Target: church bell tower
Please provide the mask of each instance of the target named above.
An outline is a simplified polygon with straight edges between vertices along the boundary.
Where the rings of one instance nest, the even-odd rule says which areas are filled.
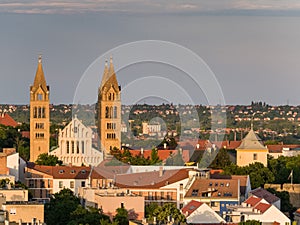
[[[115,147],[120,149],[121,145],[121,88],[118,83],[114,69],[112,57],[110,59],[109,67],[106,61],[101,84],[98,90],[98,130],[100,139],[100,143],[101,147],[104,152],[104,156],[106,157],[110,155],[110,151]]]
[[[30,161],[35,162],[40,154],[49,152],[50,128],[50,124],[49,101],[49,86],[47,86],[42,66],[42,58],[43,57],[39,56],[37,69],[33,85],[30,88]]]

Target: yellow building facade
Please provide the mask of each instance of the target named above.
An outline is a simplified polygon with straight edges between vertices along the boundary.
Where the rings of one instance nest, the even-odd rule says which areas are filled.
[[[35,162],[40,154],[44,153],[48,153],[49,149],[50,133],[50,121],[49,102],[50,104],[49,98],[50,92],[49,87],[46,82],[42,66],[42,59],[39,55],[38,65],[33,85],[30,88],[30,161]]]
[[[262,144],[261,139],[257,136],[253,130],[252,128],[247,135],[242,141],[241,145],[236,149],[237,155],[237,165],[240,166],[246,166],[253,163],[258,162],[262,163],[265,166],[267,166],[267,159],[268,151],[267,147]]]
[[[109,66],[106,61],[101,84],[98,90],[98,130],[100,141],[101,148],[104,153],[104,157],[110,156],[110,151],[115,147],[120,149],[121,145],[121,88],[118,83],[114,69],[112,58],[111,57]]]

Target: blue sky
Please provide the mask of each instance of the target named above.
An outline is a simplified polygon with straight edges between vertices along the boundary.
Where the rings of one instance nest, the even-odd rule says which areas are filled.
[[[300,1],[284,0],[260,0],[238,1],[229,0],[161,1],[139,0],[41,1],[26,0],[28,1],[0,1],[0,72],[1,76],[0,89],[1,103],[16,103],[25,104],[29,102],[29,87],[33,81],[37,64],[38,54],[43,53],[43,66],[47,81],[51,89],[51,102],[56,104],[63,103],[72,103],[75,91],[79,81],[90,64],[100,56],[111,49],[126,43],[141,40],[161,40],[176,43],[190,49],[201,57],[213,71],[223,91],[226,104],[248,104],[252,101],[265,101],[271,104],[287,104],[300,105],[300,91],[299,87],[300,79],[300,28]],[[133,80],[144,76],[143,71],[147,70],[147,75],[170,72],[170,70],[151,69],[147,64],[145,67],[133,68],[124,71],[117,74],[122,86]],[[201,93],[192,93],[195,103],[206,103]],[[179,90],[162,90],[159,94],[163,99],[164,94]],[[114,55],[116,68],[119,56]],[[102,72],[99,67],[99,82],[101,78]],[[184,99],[178,99],[178,103],[184,103]],[[188,82],[183,87],[188,90]],[[144,86],[138,92],[143,91]],[[182,84],[186,83],[183,78]],[[128,100],[126,104],[132,103]]]

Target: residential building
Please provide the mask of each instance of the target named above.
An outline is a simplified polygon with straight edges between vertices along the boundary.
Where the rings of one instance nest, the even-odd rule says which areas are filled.
[[[144,197],[132,194],[131,190],[125,189],[106,189],[90,188],[87,187],[83,188],[79,188],[79,196],[84,200],[83,202],[85,206],[95,207],[102,210],[104,214],[109,215],[111,218],[116,215],[116,208],[125,208],[129,213],[130,219],[135,220],[141,220],[145,217],[144,213],[145,201]]]
[[[270,204],[265,200],[263,198],[259,198],[254,196],[251,196],[244,202],[240,205],[232,205],[228,207],[229,212],[227,213],[226,217],[226,221],[231,222],[237,223],[249,220],[256,220],[260,221],[263,225],[274,224],[274,223],[282,225],[290,225],[291,223],[290,219],[276,207],[274,205]]]
[[[11,222],[15,222],[21,224],[43,224],[44,222],[44,204],[36,202],[7,202],[2,205],[2,210],[6,212],[6,221]]]
[[[198,177],[192,182],[188,190],[184,197],[184,203],[186,204],[193,200],[201,202],[206,203],[215,211],[221,215],[227,212],[227,208],[229,205],[236,204],[240,204],[240,180],[228,179],[202,179]]]
[[[193,200],[186,205],[181,209],[182,213],[186,216],[186,220],[187,224],[216,224],[225,223],[225,220],[205,203],[200,202]]]
[[[237,165],[240,166],[246,166],[253,163],[258,162],[262,163],[265,166],[267,166],[267,159],[268,151],[267,147],[263,145],[260,138],[256,135],[252,128],[243,140],[241,144],[240,145],[236,150],[237,154]]]
[[[114,68],[112,57],[110,59],[110,63],[109,67],[106,61],[101,84],[98,90],[98,129],[100,141],[101,148],[105,154],[104,155],[105,157],[110,155],[110,151],[115,147],[119,149],[121,148],[121,88],[118,83]]]
[[[8,113],[2,112],[4,113],[0,113],[0,123],[1,125],[14,127],[18,126],[18,124]]]
[[[25,183],[33,194],[33,198],[37,200],[46,201],[50,199],[50,195],[58,192],[65,188],[67,188],[73,191],[77,196],[79,187],[85,187],[90,185],[89,179],[91,168],[82,166],[81,167],[71,166],[45,166],[30,164],[29,163],[26,169],[26,174]]]
[[[259,187],[260,188],[253,189],[255,190],[250,191],[250,196],[254,196],[259,198],[263,198],[265,200],[270,204],[274,205],[276,207],[280,210],[281,208],[281,199],[279,198],[275,195],[264,189]]]
[[[58,143],[58,147],[49,153],[49,154],[57,156],[61,160],[62,160],[64,164],[70,164],[76,166],[86,165],[97,166],[103,159],[103,153],[93,147],[92,139],[94,134],[91,128],[87,127],[78,119],[76,115],[72,120],[63,130],[59,130]]]
[[[50,89],[46,82],[42,66],[42,58],[43,57],[39,56],[38,65],[33,85],[30,88],[30,161],[35,162],[40,154],[44,153],[48,153],[50,145],[49,146],[50,138],[50,119],[49,104],[50,102],[49,97],[50,93]]]

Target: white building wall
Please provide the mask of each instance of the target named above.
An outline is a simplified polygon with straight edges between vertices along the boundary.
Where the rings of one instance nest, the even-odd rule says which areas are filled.
[[[86,166],[96,166],[100,164],[103,160],[103,153],[92,147],[92,143],[93,131],[89,128],[83,125],[82,122],[75,117],[64,129],[59,131],[59,135],[58,140],[59,147],[48,154],[57,156],[61,160],[62,160],[64,164],[71,164],[77,166],[85,165]]]
[[[192,213],[187,218],[187,223],[190,224],[200,224],[198,223],[207,224],[213,223],[217,224],[221,223],[225,223],[225,220],[221,217],[213,210],[206,204],[204,203],[199,207]]]
[[[56,193],[60,191],[65,188],[67,188],[73,191],[75,195],[78,195],[79,188],[83,187],[82,186],[82,183],[83,181],[86,187],[88,183],[88,180],[86,179],[53,179],[53,193]],[[73,182],[74,186],[72,188],[71,186],[71,182]],[[61,188],[60,185],[60,184],[62,184]]]

